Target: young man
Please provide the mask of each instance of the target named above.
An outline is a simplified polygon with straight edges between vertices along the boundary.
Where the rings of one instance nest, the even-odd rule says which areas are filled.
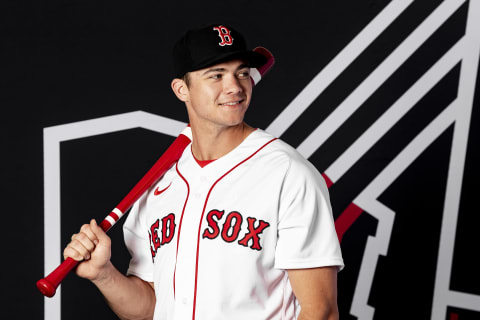
[[[263,56],[247,49],[242,35],[230,27],[216,24],[187,32],[174,47],[175,78],[172,82],[173,93],[186,105],[194,141],[164,177],[135,203],[124,225],[125,240],[132,257],[127,277],[120,273],[110,262],[110,239],[93,220],[74,236],[64,252],[64,256],[84,261],[79,264],[75,273],[92,281],[104,295],[111,308],[123,319],[275,319],[337,319],[336,274],[343,262],[334,227],[327,189],[319,172],[292,148],[262,130],[250,127],[243,120],[252,96],[251,67],[258,67],[266,62]]]

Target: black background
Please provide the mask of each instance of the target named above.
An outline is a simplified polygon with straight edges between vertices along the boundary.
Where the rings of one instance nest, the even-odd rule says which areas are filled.
[[[36,290],[35,282],[52,270],[44,270],[43,215],[43,128],[139,110],[187,122],[184,106],[175,98],[170,88],[171,74],[170,51],[173,43],[187,28],[211,22],[231,23],[246,34],[251,48],[261,44],[271,50],[276,58],[276,66],[257,87],[246,121],[255,127],[266,128],[297,95],[389,2],[377,0],[301,1],[181,1],[53,1],[8,1],[0,3],[0,104],[3,110],[1,130],[2,162],[3,241],[2,277],[7,299],[2,302],[2,319],[43,319],[43,296]],[[430,319],[441,223],[453,129],[452,125],[381,195],[380,201],[397,213],[387,256],[379,258],[369,302],[375,309],[375,319]],[[142,129],[135,129],[63,142],[61,146],[62,245],[67,243],[71,234],[92,217],[101,220],[145,172],[174,138]],[[410,57],[310,159],[322,172],[402,94],[464,34],[468,1]],[[453,69],[354,166],[331,190],[332,203],[336,217],[405,146],[457,96],[460,64]],[[362,82],[442,1],[424,0],[413,2],[314,102],[281,138],[296,147]],[[479,219],[476,201],[479,157],[478,153],[479,81],[472,116],[450,289],[480,295],[480,279],[475,259]],[[342,246],[346,267],[339,275],[339,306],[342,319],[355,319],[349,312],[367,236],[375,235],[376,220],[364,212],[344,236]],[[62,284],[62,319],[116,319],[90,283],[70,275]],[[113,262],[123,271],[129,259],[122,240],[121,226],[116,226],[110,233],[113,239]],[[480,312],[449,308],[446,316],[459,315],[459,320],[480,318]]]

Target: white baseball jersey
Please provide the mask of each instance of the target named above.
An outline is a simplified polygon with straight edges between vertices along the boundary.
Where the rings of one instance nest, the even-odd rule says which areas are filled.
[[[294,149],[258,128],[231,152],[202,168],[193,157],[190,146],[186,148],[178,163],[169,170],[162,179],[135,203],[124,225],[125,240],[132,257],[128,272],[154,284],[156,297],[155,320],[186,319],[237,319],[241,320],[296,319],[299,308],[288,279],[287,269],[309,268],[324,266],[344,266],[332,216],[327,187],[319,172]]]

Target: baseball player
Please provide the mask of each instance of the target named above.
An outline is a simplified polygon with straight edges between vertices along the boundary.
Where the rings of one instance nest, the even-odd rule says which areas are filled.
[[[172,82],[172,91],[186,106],[194,140],[173,167],[135,203],[124,225],[125,241],[132,257],[126,277],[110,263],[110,239],[93,220],[74,235],[63,255],[81,261],[76,270],[77,275],[91,280],[103,294],[113,311],[123,319],[259,319],[337,319],[336,274],[344,265],[335,231],[327,188],[319,172],[293,148],[262,130],[250,127],[243,121],[253,93],[249,67],[259,67],[266,63],[264,56],[247,49],[243,36],[228,25],[215,24],[189,31],[174,46],[175,78]]]

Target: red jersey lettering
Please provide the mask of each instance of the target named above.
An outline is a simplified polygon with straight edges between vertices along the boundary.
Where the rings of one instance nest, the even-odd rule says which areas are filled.
[[[207,215],[207,221],[209,228],[206,228],[202,236],[203,238],[214,239],[218,236],[220,231],[217,223],[222,217],[224,213],[224,211],[215,210],[211,210]]]
[[[242,217],[240,213],[235,211],[230,213],[229,213],[223,226],[222,234],[222,238],[227,242],[232,242],[236,240],[240,231],[242,222]],[[230,236],[229,234],[228,234],[230,229],[232,229]],[[233,226],[232,225],[232,220],[235,219]]]
[[[259,220],[259,224],[257,228],[254,227],[256,220],[257,219],[250,217],[247,218],[248,224],[248,231],[249,231],[244,237],[244,238],[238,241],[239,244],[248,247],[248,243],[251,239],[253,243],[252,242],[251,248],[255,250],[261,250],[262,248],[260,244],[260,241],[259,234],[263,232],[263,230],[269,226],[270,224],[262,220]]]
[[[162,240],[161,244],[163,245],[168,243],[173,239],[176,225],[175,224],[175,217],[173,213],[171,213],[163,218],[162,219]]]

